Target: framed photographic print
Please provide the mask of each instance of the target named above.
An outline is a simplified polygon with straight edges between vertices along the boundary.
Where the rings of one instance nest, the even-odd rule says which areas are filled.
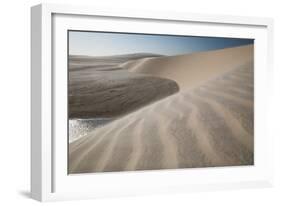
[[[32,65],[32,110],[31,193],[33,198],[42,201],[156,193],[169,193],[181,191],[198,191],[219,189],[272,186],[272,139],[267,129],[267,109],[270,99],[269,84],[272,73],[272,20],[267,18],[205,15],[178,13],[153,13],[145,11],[126,11],[84,7],[44,4],[33,7],[31,11]]]

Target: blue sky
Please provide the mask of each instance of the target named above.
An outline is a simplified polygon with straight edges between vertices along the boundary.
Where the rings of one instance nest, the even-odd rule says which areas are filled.
[[[244,45],[253,44],[253,39],[222,38],[210,37],[175,36],[167,35],[157,35],[116,33],[94,32],[76,31],[69,31],[69,54],[74,55],[104,56],[137,53],[151,53],[167,55],[176,55],[202,51],[219,49]]]

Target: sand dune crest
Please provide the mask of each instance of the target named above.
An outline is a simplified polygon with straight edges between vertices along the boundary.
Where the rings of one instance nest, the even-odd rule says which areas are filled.
[[[171,79],[177,82],[182,90],[189,88],[193,88],[200,85],[205,81],[209,79],[217,76],[223,72],[226,72],[247,63],[253,59],[253,45],[246,45],[248,46],[243,46],[218,50],[181,55],[175,56],[163,57],[145,58],[127,62],[119,66],[127,69],[132,72],[148,74],[151,75]]]

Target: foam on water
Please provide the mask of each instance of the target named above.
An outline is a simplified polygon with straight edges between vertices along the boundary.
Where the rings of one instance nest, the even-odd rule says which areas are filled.
[[[70,119],[69,122],[69,143],[70,143],[86,135],[90,132],[97,128],[103,127],[104,126],[110,122],[111,122],[115,119],[111,118],[94,118],[90,119]]]

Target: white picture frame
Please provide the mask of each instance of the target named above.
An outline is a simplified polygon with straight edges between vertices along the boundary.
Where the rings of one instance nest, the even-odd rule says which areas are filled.
[[[46,201],[76,199],[158,193],[165,193],[214,190],[219,189],[230,189],[260,187],[269,187],[273,185],[273,138],[267,129],[267,110],[270,99],[270,82],[272,77],[273,25],[273,20],[268,18],[228,16],[218,15],[205,15],[201,14],[156,12],[126,10],[51,4],[41,4],[31,8],[31,68],[32,78],[31,92],[32,96],[31,103],[32,112],[31,117],[32,128],[31,133],[31,197],[40,201]],[[131,31],[130,24],[140,24],[133,32],[141,32],[160,33],[165,31],[165,24],[175,28],[174,34],[190,34],[204,36],[250,37],[256,39],[255,48],[255,166],[169,170],[165,170],[138,172],[127,172],[104,174],[92,174],[68,176],[67,171],[67,149],[65,139],[66,130],[65,119],[67,75],[65,71],[67,60],[65,33],[68,29],[92,30],[94,26],[98,30]],[[187,25],[192,26],[192,30],[186,31]],[[159,27],[153,27],[156,22]],[[117,20],[119,24],[117,28],[116,24]]]

